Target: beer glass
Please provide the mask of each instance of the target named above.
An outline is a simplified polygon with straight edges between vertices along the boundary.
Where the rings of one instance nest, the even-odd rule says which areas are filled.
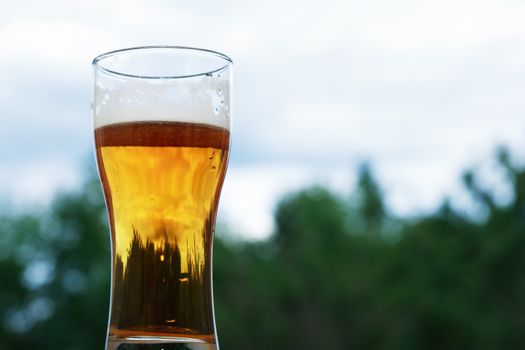
[[[104,191],[110,226],[112,260],[111,297],[106,350],[133,350],[218,349],[215,326],[212,290],[212,255],[213,235],[218,202],[228,160],[231,112],[230,103],[231,59],[218,52],[195,48],[158,46],[131,48],[106,53],[94,58],[94,134],[99,175]]]

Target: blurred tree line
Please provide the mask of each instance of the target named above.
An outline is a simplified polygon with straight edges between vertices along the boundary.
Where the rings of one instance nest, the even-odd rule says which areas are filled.
[[[511,200],[505,205],[498,204],[493,189],[481,186],[476,173],[468,172],[462,177],[466,189],[483,216],[472,218],[444,203],[435,213],[414,219],[393,218],[385,207],[381,190],[368,166],[361,167],[357,187],[349,198],[320,187],[313,187],[283,198],[275,212],[276,230],[267,241],[247,242],[216,238],[214,264],[215,305],[219,339],[223,349],[367,349],[400,349],[525,349],[525,170],[512,165],[505,150],[498,153],[499,170],[505,174]],[[93,179],[77,192],[58,195],[49,209],[4,217],[0,221],[0,349],[103,349],[108,309],[109,283],[109,244],[105,210],[98,181]]]

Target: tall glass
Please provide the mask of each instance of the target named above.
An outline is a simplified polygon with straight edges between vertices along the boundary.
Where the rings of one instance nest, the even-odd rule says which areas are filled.
[[[213,235],[218,202],[228,160],[231,115],[230,102],[231,60],[223,54],[207,50],[182,47],[140,47],[105,53],[94,59],[94,133],[99,174],[104,191],[111,230],[112,269],[110,310],[106,349],[132,350],[218,349],[214,317],[212,289],[212,255]]]

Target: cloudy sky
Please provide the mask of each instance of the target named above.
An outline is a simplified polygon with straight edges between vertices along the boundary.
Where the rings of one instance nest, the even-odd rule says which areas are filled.
[[[272,228],[272,211],[279,196],[312,183],[320,183],[345,192],[353,187],[356,165],[369,159],[383,186],[390,209],[398,215],[410,215],[434,209],[443,197],[452,196],[459,206],[463,203],[458,177],[464,169],[486,163],[499,143],[508,145],[517,159],[525,160],[525,3],[519,0],[425,0],[265,1],[176,1],[146,0],[83,2],[48,0],[3,3],[0,21],[0,198],[13,207],[46,203],[56,190],[78,187],[93,161],[91,109],[92,58],[100,53],[119,48],[156,44],[196,46],[218,50],[230,55],[235,62],[233,153],[221,203],[221,219],[245,237],[264,237]],[[498,177],[487,177],[497,184]]]

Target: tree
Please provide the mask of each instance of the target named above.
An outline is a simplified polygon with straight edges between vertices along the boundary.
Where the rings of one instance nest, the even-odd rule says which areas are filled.
[[[1,287],[0,310],[4,327],[0,329],[0,349],[54,349],[58,347],[64,349],[94,349],[103,347],[106,328],[109,291],[109,239],[99,182],[91,181],[79,192],[59,195],[49,210],[40,213],[3,218],[0,230],[0,236],[9,235],[8,243],[9,251],[0,263],[0,280],[9,282]]]
[[[363,163],[360,167],[358,173],[358,180],[356,192],[358,213],[365,226],[365,232],[372,235],[378,236],[381,232],[382,226],[386,215],[385,206],[383,200],[382,192],[379,185],[373,175],[369,163]]]
[[[489,350],[502,348],[519,349],[525,347],[525,276],[525,170],[514,166],[507,151],[499,151],[499,167],[506,175],[511,194],[508,204],[500,206],[493,196],[494,190],[480,185],[475,171],[464,176],[465,186],[472,199],[485,213],[482,220],[466,216],[446,202],[436,212],[413,219],[394,218],[388,215],[379,186],[369,166],[362,166],[357,188],[349,198],[317,186],[291,194],[282,199],[275,212],[276,228],[270,239],[256,242],[216,239],[214,245],[214,288],[219,340],[223,348],[234,350],[239,349],[386,349],[390,350],[433,349]],[[102,349],[105,336],[109,295],[109,242],[105,211],[98,182],[94,180],[78,191],[59,195],[47,210],[5,217],[0,222],[0,349]],[[176,260],[180,258],[177,246],[166,246],[159,252],[145,242],[136,242],[135,254],[164,255]],[[394,221],[397,225],[396,241],[389,238],[387,227]],[[159,292],[169,294],[178,287],[174,286]],[[168,274],[180,273],[158,265]],[[125,276],[122,265],[116,273]]]

